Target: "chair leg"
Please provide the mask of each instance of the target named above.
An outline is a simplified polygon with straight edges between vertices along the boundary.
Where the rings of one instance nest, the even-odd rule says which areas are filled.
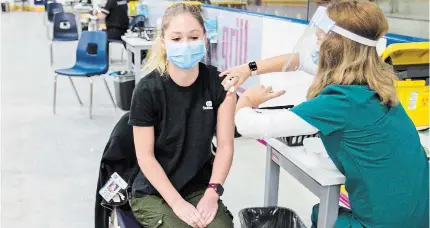
[[[124,49],[122,46],[121,51],[121,61],[123,64],[124,60]]]
[[[90,82],[90,98],[89,113],[89,118],[92,119],[92,113],[93,97],[93,81],[91,77],[88,77],[88,78]]]
[[[54,90],[53,105],[53,112],[55,116],[56,113],[56,97],[57,85],[57,81],[58,75],[55,75],[54,78]]]
[[[50,57],[51,67],[52,67],[54,62],[53,57],[54,59],[53,46],[53,42],[50,42]]]
[[[50,32],[51,26],[51,22],[48,22],[47,29],[47,36],[48,40],[51,40]]]
[[[116,105],[111,92],[107,83],[104,77],[103,79],[104,83],[111,99],[113,105],[116,110]]]
[[[83,104],[81,100],[77,90],[71,77],[68,77],[73,88],[79,103],[80,103],[81,107]]]
[[[109,41],[108,46],[108,53],[109,57],[108,55],[109,60],[109,64],[112,65],[113,60],[112,59],[112,55],[111,44]]]

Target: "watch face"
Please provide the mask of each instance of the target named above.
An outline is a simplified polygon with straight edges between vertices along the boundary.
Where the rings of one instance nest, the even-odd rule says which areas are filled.
[[[256,71],[257,70],[257,66],[256,62],[250,62],[249,65],[250,70],[252,71]]]
[[[221,196],[222,196],[224,191],[224,187],[223,189],[222,185],[218,184],[216,186],[216,191],[220,197]]]

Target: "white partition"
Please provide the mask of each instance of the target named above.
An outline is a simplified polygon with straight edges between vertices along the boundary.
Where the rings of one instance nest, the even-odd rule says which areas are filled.
[[[219,70],[223,70],[251,61],[275,56],[292,52],[304,31],[308,25],[290,20],[258,15],[244,12],[233,12],[227,9],[213,8],[208,7],[204,9],[207,16],[218,18],[218,38],[217,51],[213,63]],[[306,93],[308,88],[312,82],[313,76],[303,72],[293,72],[289,73],[282,72],[268,74],[250,79],[244,86],[245,88],[252,84],[258,84],[269,85],[275,89],[286,89],[286,95],[268,102],[262,106],[274,106],[290,104],[298,104],[306,100]],[[382,38],[377,47],[378,53],[382,53],[386,46],[386,39]]]
[[[292,52],[305,29],[307,25],[274,18],[263,18],[263,28],[262,57],[266,58]],[[271,86],[276,90],[282,89],[286,90],[285,95],[265,103],[261,106],[295,105],[305,101],[306,93],[307,89],[310,85],[314,77],[302,72],[295,72],[293,73],[283,72],[273,73],[260,76],[260,84]]]

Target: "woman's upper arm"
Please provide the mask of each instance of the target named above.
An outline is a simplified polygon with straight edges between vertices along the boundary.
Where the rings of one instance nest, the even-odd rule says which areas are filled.
[[[133,129],[134,141],[137,159],[138,159],[138,161],[141,156],[154,156],[154,140],[155,142],[154,135],[154,127],[150,126],[148,127],[144,127],[134,126]]]
[[[218,109],[217,118],[217,130],[216,128],[217,136],[217,141],[218,147],[229,145],[233,146],[234,135],[234,131],[235,127],[234,120],[235,107],[236,103],[236,97],[234,93],[230,95],[226,96],[224,100],[221,104]]]

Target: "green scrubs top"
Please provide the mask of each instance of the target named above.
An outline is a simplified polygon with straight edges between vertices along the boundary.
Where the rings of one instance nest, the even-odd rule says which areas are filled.
[[[365,227],[414,228],[420,228],[429,227],[429,164],[415,127],[405,111],[400,104],[393,107],[381,104],[377,93],[367,86],[357,85],[342,86],[338,85],[329,85],[318,96],[295,107],[291,111],[319,130],[322,141],[330,157],[338,168],[346,177],[345,187],[348,192],[353,217]]]

